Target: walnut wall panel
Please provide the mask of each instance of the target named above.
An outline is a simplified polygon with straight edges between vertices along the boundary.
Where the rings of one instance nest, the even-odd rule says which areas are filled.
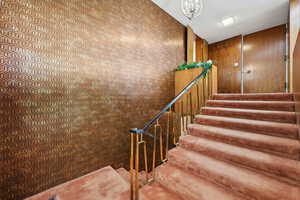
[[[293,76],[293,82],[296,105],[296,108],[297,122],[299,130],[299,142],[300,140],[300,81],[299,77],[300,71],[300,31],[298,34],[298,38],[296,41],[296,43],[293,56],[294,67]]]
[[[244,83],[244,93],[268,93],[285,92],[285,85],[286,67],[284,58],[286,53],[286,24],[283,25],[277,26],[269,29],[257,32],[244,36],[243,54],[244,60],[244,72],[250,72],[248,73],[244,73],[243,79]]]
[[[240,66],[241,54],[241,35],[236,37],[232,38],[226,40],[211,44],[209,44],[208,49],[208,54],[209,58],[215,63],[218,69],[218,93],[240,93],[241,89],[241,75],[240,70],[241,64]],[[234,63],[239,63],[239,66],[235,66]]]
[[[290,90],[294,92],[295,96],[296,106],[297,122],[299,129],[299,141],[300,139],[300,81],[299,77],[300,71],[300,22],[300,0],[290,0],[290,59],[291,57],[290,64],[290,69],[291,67],[290,74],[291,81],[290,86]]]
[[[184,34],[185,28],[149,0],[65,0],[1,0],[0,5],[0,146],[0,200],[19,200],[107,165],[119,166],[126,165],[129,161],[129,143],[128,130],[132,127],[140,127],[151,117],[150,113],[158,112],[174,95],[174,74],[172,70],[184,62]]]
[[[196,39],[196,62],[206,62],[208,59],[208,45],[207,41],[197,36]]]
[[[193,62],[194,62],[195,45],[195,43],[194,45],[197,36],[194,33],[191,27],[187,27],[187,53],[186,51],[187,57],[187,61],[188,63]]]
[[[300,0],[290,0],[289,17],[289,38],[290,64],[290,91],[293,91],[293,74],[294,74],[293,70],[293,66],[294,58],[293,58],[295,46],[296,46],[296,42],[300,28]]]

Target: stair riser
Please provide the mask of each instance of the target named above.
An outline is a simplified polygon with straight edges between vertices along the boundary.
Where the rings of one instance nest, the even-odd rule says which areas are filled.
[[[189,172],[181,169],[179,167],[175,167],[172,165],[168,164],[164,166],[160,166],[157,170],[156,175],[156,180],[162,185],[163,185],[170,190],[178,194],[182,199],[187,200],[254,200],[248,196],[240,197],[232,194],[232,191],[228,190],[224,190],[224,189],[210,182],[206,181],[200,177],[196,176]]]
[[[159,172],[159,170],[156,176],[156,181],[157,181],[162,185],[163,185],[173,192],[177,193],[183,200],[198,200],[198,197],[188,190],[183,189],[174,187],[174,185],[177,183],[174,181],[169,179],[168,175],[167,177],[163,172]]]
[[[184,200],[177,195],[177,194],[166,189],[166,188],[159,184],[155,182],[154,183],[144,186],[140,191],[140,200],[160,200],[158,199],[167,200]]]
[[[296,160],[300,160],[300,151],[298,150],[291,150],[289,149],[285,146],[274,145],[266,143],[263,143],[258,141],[248,140],[244,138],[238,138],[232,137],[225,135],[220,134],[210,131],[205,130],[203,131],[198,129],[194,129],[190,128],[189,130],[189,134],[194,136],[199,137],[210,139],[220,142],[223,142],[228,144],[235,145],[241,147],[247,148],[264,152],[279,156]]]
[[[296,123],[296,117],[294,113],[280,114],[276,114],[272,113],[268,114],[262,113],[256,113],[250,112],[252,113],[233,111],[227,111],[208,109],[202,109],[202,110],[201,114],[215,116],[219,116],[236,118],[249,119],[267,121],[277,122],[288,123]]]
[[[271,94],[273,95],[267,94],[249,95],[224,95],[220,94],[218,95],[214,95],[213,98],[215,100],[239,100],[256,101],[293,101],[293,94]]]
[[[276,183],[282,186],[273,186],[281,190],[279,191],[272,187],[272,183],[270,178],[264,177],[269,180],[263,180],[265,181],[260,183],[261,179],[257,179],[257,183],[253,184],[254,180],[252,180],[248,184],[247,178],[251,179],[252,177],[250,174],[249,178],[247,174],[241,175],[229,169],[227,165],[222,165],[222,171],[211,170],[208,166],[217,165],[221,165],[216,163],[208,163],[208,160],[201,160],[195,161],[192,159],[188,159],[185,153],[178,155],[170,153],[169,156],[169,160],[170,164],[175,165],[191,173],[196,174],[204,179],[208,180],[216,184],[222,185],[237,194],[248,196],[254,199],[259,200],[297,200],[300,194],[300,190],[295,186],[285,185],[282,183],[276,181]],[[268,182],[270,187],[266,186],[264,182]],[[228,173],[234,173],[232,174],[227,174],[223,172],[228,171]]]
[[[297,164],[296,162],[287,160],[292,164],[289,166],[285,165],[286,160],[279,157],[273,157],[274,162],[270,162],[263,160],[254,159],[246,154],[252,154],[247,150],[244,152],[245,156],[237,153],[238,151],[242,151],[244,150],[233,147],[234,152],[231,152],[224,150],[229,147],[227,145],[215,146],[209,145],[211,141],[204,140],[198,141],[187,138],[180,138],[180,147],[207,155],[214,158],[235,163],[258,170],[262,170],[265,173],[269,173],[278,176],[279,179],[283,178],[287,178],[295,182],[300,181],[300,169],[296,168]],[[260,152],[257,152],[257,155],[263,157]]]
[[[296,139],[298,138],[297,132],[298,132],[297,128],[293,128],[272,126],[267,126],[256,124],[249,124],[241,123],[233,121],[225,121],[214,119],[210,119],[198,117],[195,118],[195,123],[206,125],[232,129],[237,130],[241,130],[246,131],[263,134],[287,138],[291,138]]]
[[[282,111],[286,111],[293,112],[295,111],[295,107],[294,104],[288,103],[282,104],[284,103],[277,104],[279,103],[271,103],[273,104],[267,103],[250,103],[226,102],[222,102],[208,101],[207,104],[207,106],[212,107],[218,107],[231,108],[250,109],[263,110]]]

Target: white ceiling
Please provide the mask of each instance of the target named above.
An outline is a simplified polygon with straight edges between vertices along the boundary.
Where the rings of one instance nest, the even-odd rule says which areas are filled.
[[[272,27],[278,25],[283,24],[288,22],[288,14],[289,0],[204,0],[204,8],[201,15],[191,22],[181,13],[181,0],[151,0],[185,26],[190,25],[195,33],[200,37],[205,39],[210,43],[212,43],[236,36],[242,34],[247,34]],[[223,27],[220,23],[224,17],[231,17],[231,16],[236,18],[236,22],[232,25],[228,27]]]

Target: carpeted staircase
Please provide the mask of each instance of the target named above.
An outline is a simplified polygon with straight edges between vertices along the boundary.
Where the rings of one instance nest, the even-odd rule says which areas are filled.
[[[157,168],[157,181],[169,190],[174,192],[184,200],[248,200],[300,200],[300,147],[292,94],[218,94],[213,97],[202,110],[202,114],[197,116],[194,121],[189,127],[189,135],[180,138],[180,145],[169,152],[169,162]]]
[[[179,146],[169,151],[169,161],[156,169],[156,182],[143,186],[140,191],[140,199],[145,200],[300,200],[300,145],[292,94],[218,94],[213,97],[202,110],[202,114],[195,117],[194,124],[188,125],[189,135],[180,138]],[[118,174],[111,168],[105,168],[107,175],[99,169],[98,176],[93,175],[91,181],[79,181],[81,185],[76,198],[70,198],[61,190],[62,194],[51,192],[52,197],[56,193],[60,200],[76,199],[81,200],[94,200],[93,196],[104,200],[129,199],[129,173],[124,169],[117,170]],[[34,199],[47,199],[47,195],[42,198],[31,198]]]

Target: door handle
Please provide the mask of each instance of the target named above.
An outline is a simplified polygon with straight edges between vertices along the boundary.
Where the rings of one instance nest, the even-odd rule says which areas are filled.
[[[247,71],[243,71],[242,73],[249,74],[251,73],[251,70],[245,70]]]

